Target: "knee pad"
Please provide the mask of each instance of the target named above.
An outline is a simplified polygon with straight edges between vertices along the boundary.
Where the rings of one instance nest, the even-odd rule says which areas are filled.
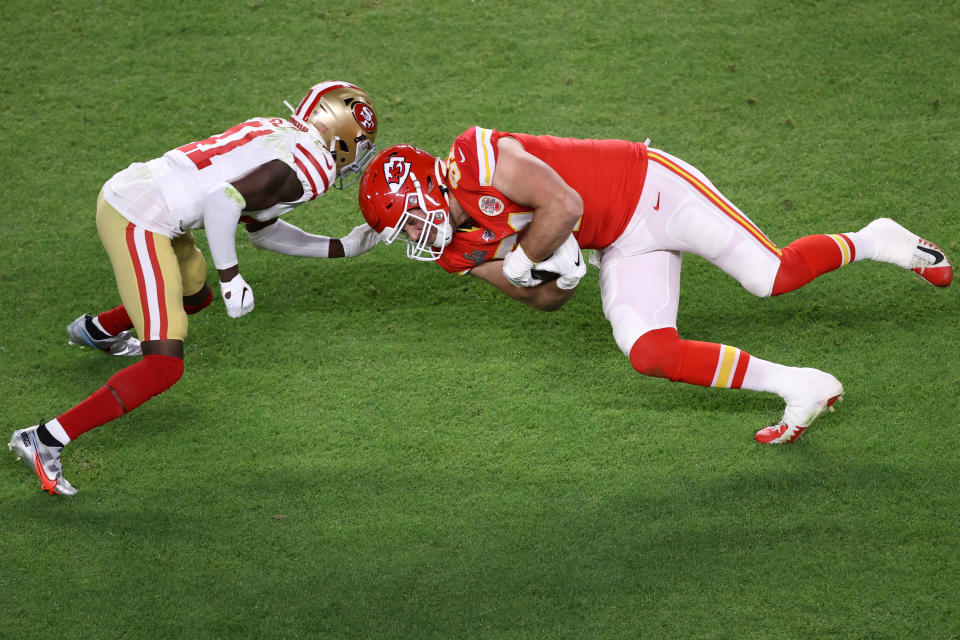
[[[650,331],[642,335],[634,344],[630,352],[630,361],[635,370],[644,375],[667,378],[676,381],[679,377],[682,346],[683,341],[679,338],[677,329],[670,327]]]
[[[756,264],[752,268],[746,269],[739,279],[741,286],[750,293],[758,297],[770,297],[773,286],[774,279],[779,271],[773,273],[766,265],[760,264]]]
[[[157,380],[162,382],[164,386],[161,391],[168,389],[180,379],[184,371],[184,362],[182,358],[152,354],[144,357],[144,362],[148,362],[152,369]]]
[[[667,231],[671,236],[680,240],[687,245],[687,249],[711,261],[717,259],[727,248],[734,238],[734,232],[727,221],[722,217],[717,216],[715,210],[709,210],[699,201],[695,201],[688,196],[687,205],[681,205],[673,216],[667,221]]]

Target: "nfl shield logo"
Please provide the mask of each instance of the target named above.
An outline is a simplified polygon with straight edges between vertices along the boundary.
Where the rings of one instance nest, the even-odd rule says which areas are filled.
[[[383,172],[384,178],[390,190],[394,194],[398,192],[405,182],[409,174],[411,167],[411,163],[402,156],[392,156],[383,166]]]

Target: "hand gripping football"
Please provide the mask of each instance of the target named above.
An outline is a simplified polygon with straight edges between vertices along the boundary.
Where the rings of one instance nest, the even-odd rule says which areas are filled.
[[[560,279],[556,285],[563,289],[573,289],[586,272],[586,264],[576,238],[571,234],[557,249],[549,258],[534,265],[531,274],[536,278],[544,282]]]

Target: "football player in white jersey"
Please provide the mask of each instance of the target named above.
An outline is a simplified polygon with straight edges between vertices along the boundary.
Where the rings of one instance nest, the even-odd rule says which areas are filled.
[[[183,342],[187,334],[187,316],[210,305],[213,292],[206,282],[206,263],[190,232],[203,227],[220,281],[221,296],[229,316],[236,319],[254,309],[252,288],[240,274],[235,244],[236,227],[243,221],[254,246],[290,255],[325,258],[354,257],[374,247],[380,236],[364,223],[340,239],[310,234],[280,219],[283,214],[324,194],[331,185],[343,188],[358,178],[374,155],[378,116],[367,93],[347,82],[322,82],[312,87],[288,118],[253,118],[208,138],[181,146],[145,163],[137,162],[110,178],[99,195],[96,216],[98,233],[112,263],[122,304],[96,316],[82,315],[67,327],[70,342],[118,355],[143,355],[142,359],[116,373],[107,383],[84,401],[54,419],[13,433],[9,446],[38,474],[43,490],[68,496],[77,492],[62,475],[60,455],[63,446],[85,432],[121,416],[173,385],[183,374]],[[130,335],[134,327],[140,340]]]

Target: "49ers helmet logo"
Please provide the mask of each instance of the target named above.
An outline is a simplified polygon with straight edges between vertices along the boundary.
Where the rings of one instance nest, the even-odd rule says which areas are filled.
[[[411,167],[411,163],[401,156],[392,156],[383,166],[384,178],[390,190],[394,194],[398,192],[405,182],[409,174]]]
[[[376,117],[372,108],[368,105],[362,102],[358,102],[353,105],[353,113],[355,118],[361,127],[369,134],[375,132],[377,127]]]

